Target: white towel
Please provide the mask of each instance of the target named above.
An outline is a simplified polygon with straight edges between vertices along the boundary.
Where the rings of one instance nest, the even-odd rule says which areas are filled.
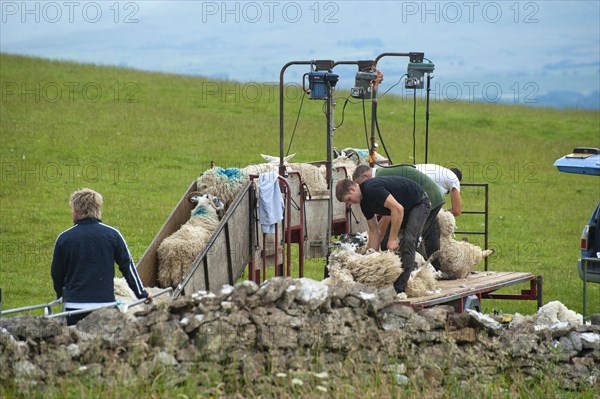
[[[273,172],[264,173],[259,176],[259,222],[262,226],[263,233],[275,233],[275,224],[283,219],[283,202],[279,186],[278,175],[274,170]]]

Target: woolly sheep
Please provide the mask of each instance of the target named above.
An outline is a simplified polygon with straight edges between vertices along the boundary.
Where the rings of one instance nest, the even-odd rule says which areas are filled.
[[[206,171],[196,179],[196,189],[200,195],[210,194],[219,198],[225,205],[225,209],[228,208],[248,180],[248,175],[243,169],[235,168],[230,168],[224,169],[219,167],[215,167]]]
[[[328,268],[330,276],[327,281],[328,284],[349,283],[358,282],[376,288],[388,287],[395,282],[402,272],[401,258],[391,251],[376,252],[372,250],[365,251],[367,239],[366,233],[344,235],[342,239],[343,243],[334,244],[328,260]],[[416,297],[429,294],[437,290],[436,273],[431,264],[431,259],[427,261],[417,252],[415,258],[416,266],[410,277],[404,293],[409,297]]]
[[[122,278],[114,277],[114,287],[115,297],[118,302],[129,303],[134,302],[138,300],[133,292],[129,287],[125,279],[126,278]],[[155,287],[145,287],[146,291],[153,297],[153,304],[157,305],[161,303],[166,302],[170,299],[170,295],[162,295],[158,297],[154,296],[162,289]],[[139,309],[138,307],[134,307],[127,311],[135,311]]]
[[[197,205],[192,211],[190,219],[178,230],[162,241],[157,250],[158,260],[158,282],[161,287],[176,287],[188,273],[193,262],[207,244],[219,224],[218,212],[224,207],[223,203],[216,197],[207,194],[195,198]]]
[[[291,171],[298,172],[310,192],[327,191],[327,182],[319,167],[309,163],[288,163],[295,155],[295,153],[284,158],[284,163],[288,172]],[[247,166],[244,170],[247,174],[260,174],[273,171],[279,172],[279,157],[262,154],[261,155],[268,163]]]
[[[456,224],[454,216],[450,211],[440,210],[437,217],[440,228],[440,245],[439,258],[441,267],[441,271],[452,275],[458,278],[465,278],[473,271],[483,258],[489,256],[494,253],[494,249],[488,250],[483,250],[478,246],[472,244],[465,241],[458,241],[453,239]]]

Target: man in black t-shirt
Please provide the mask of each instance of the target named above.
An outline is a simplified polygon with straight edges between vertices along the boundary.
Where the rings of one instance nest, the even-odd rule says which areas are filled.
[[[390,215],[390,237],[387,243],[387,249],[399,253],[401,259],[403,272],[393,285],[397,293],[403,292],[410,276],[415,266],[415,255],[419,238],[422,233],[423,227],[431,206],[429,199],[420,185],[409,179],[396,176],[387,176],[383,177],[375,177],[358,184],[349,179],[340,180],[336,186],[336,196],[339,202],[345,202],[349,207],[353,204],[360,204],[362,212],[367,220],[368,230],[368,247],[379,251],[382,239],[378,222],[376,215]],[[399,244],[397,238],[401,228],[403,233],[401,242]]]

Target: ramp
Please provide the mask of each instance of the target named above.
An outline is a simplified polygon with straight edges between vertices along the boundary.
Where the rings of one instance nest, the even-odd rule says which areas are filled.
[[[252,255],[253,229],[253,218],[251,213],[255,201],[253,185],[249,181],[240,192],[229,208],[207,245],[194,261],[188,274],[176,288],[173,294],[174,299],[181,295],[202,290],[208,291],[219,288],[225,284],[233,285],[242,274]],[[189,218],[194,205],[187,200],[188,195],[196,190],[196,180],[189,187],[138,263],[138,272],[145,286],[156,286],[158,266],[157,251],[159,245],[167,237],[179,229]]]
[[[292,276],[291,265],[291,244],[298,244],[298,277],[303,277],[304,258],[324,257],[327,253],[328,243],[325,238],[327,229],[327,210],[329,198],[326,192],[307,197],[300,174],[296,172],[291,172],[285,177],[279,176],[285,203],[284,220],[277,225],[274,241],[275,249],[266,249],[265,235],[258,232],[256,192],[252,180],[258,177],[253,175],[231,204],[212,237],[192,264],[189,272],[174,290],[173,298],[203,290],[207,291],[216,290],[225,284],[234,285],[249,265],[249,278],[259,283],[266,278],[266,268],[269,261],[277,264],[275,276]],[[197,189],[195,179],[182,196],[177,205],[138,262],[138,272],[145,286],[157,287],[158,263],[157,250],[162,241],[175,232],[189,220],[191,212],[195,205],[188,200],[188,196]],[[360,212],[351,217],[343,203],[334,200],[333,206],[334,218],[332,222],[332,230],[338,234],[361,228],[366,229],[366,222]],[[345,167],[334,170],[334,181],[346,177]],[[262,266],[257,263],[258,258],[262,259]],[[307,241],[309,248],[304,248]]]

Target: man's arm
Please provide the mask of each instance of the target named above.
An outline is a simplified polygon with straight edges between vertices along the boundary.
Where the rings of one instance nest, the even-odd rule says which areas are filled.
[[[51,266],[51,276],[53,281],[53,285],[56,295],[57,299],[63,296],[63,291],[65,275],[64,264],[62,261],[62,257],[59,246],[55,244]],[[62,299],[65,300],[65,298]]]
[[[379,221],[380,237],[382,237],[382,240],[388,227],[390,223],[390,216],[384,215],[382,215]]]
[[[389,209],[391,213],[390,218],[391,227],[390,228],[390,233],[387,246],[388,250],[395,251],[399,246],[398,240],[397,238],[403,221],[404,213],[404,207],[396,201],[394,197],[390,194],[386,199],[384,206]]]
[[[449,211],[455,216],[460,216],[460,215],[462,211],[462,202],[460,192],[457,188],[452,188],[450,192],[450,196],[452,207]]]
[[[147,298],[150,304],[152,299],[148,292],[145,290],[136,268],[130,252],[124,239],[121,234],[117,231],[118,235],[118,243],[115,255],[115,261],[118,265],[120,270],[129,286],[138,299]]]
[[[381,238],[380,234],[379,225],[375,214],[371,219],[367,220],[368,234],[368,240],[367,247],[379,251]]]

